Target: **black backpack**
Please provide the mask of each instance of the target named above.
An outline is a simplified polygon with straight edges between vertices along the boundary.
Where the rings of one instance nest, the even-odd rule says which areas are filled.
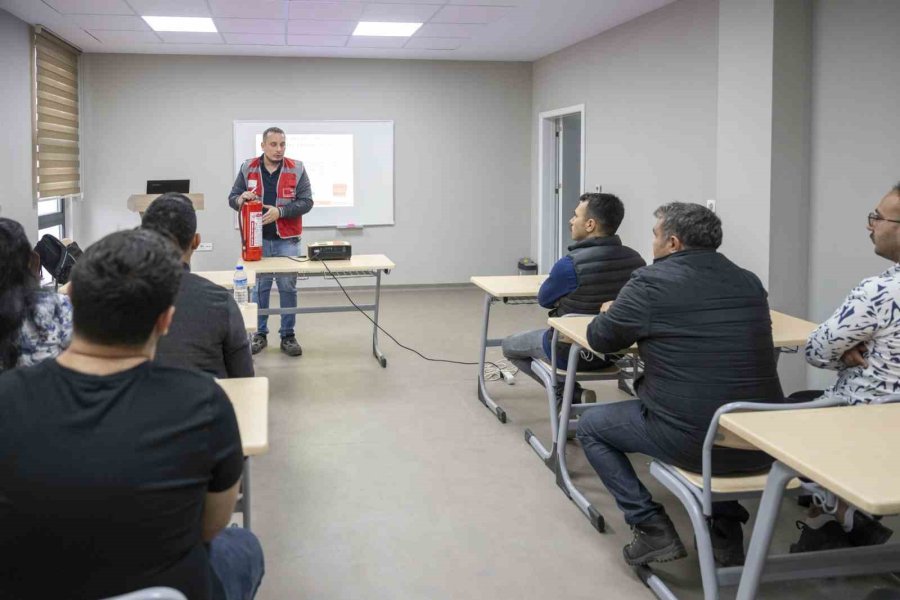
[[[73,242],[67,246],[55,237],[49,234],[45,234],[36,245],[34,250],[40,257],[41,266],[48,271],[58,284],[62,285],[68,282],[72,268],[83,253],[77,243]]]

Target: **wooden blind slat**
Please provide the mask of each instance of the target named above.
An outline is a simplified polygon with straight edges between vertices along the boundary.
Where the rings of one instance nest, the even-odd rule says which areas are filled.
[[[37,81],[58,90],[62,90],[71,94],[77,98],[77,86],[66,82],[57,78],[46,75],[39,68],[38,72]]]
[[[76,140],[78,135],[78,126],[76,125],[55,123],[40,119],[38,121],[38,128],[39,134],[46,132],[51,132],[64,133],[74,137]]]
[[[51,73],[57,77],[71,82],[75,84],[77,80],[77,74],[74,68],[64,68],[56,65],[49,61],[38,59],[37,64],[38,69],[46,73]]]
[[[44,90],[37,90],[38,106],[41,106],[43,100],[48,101],[75,109],[73,114],[77,114],[78,103],[76,99],[72,99]]]
[[[77,123],[78,119],[78,114],[67,110],[62,110],[41,104],[39,104],[37,108],[38,116],[39,120],[43,116],[53,117],[59,119],[70,121]]]

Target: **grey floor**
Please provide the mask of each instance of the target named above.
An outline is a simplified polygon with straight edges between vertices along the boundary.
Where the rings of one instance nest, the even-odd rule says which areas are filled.
[[[305,354],[292,360],[277,351],[278,335],[270,335],[271,346],[256,358],[257,374],[271,378],[270,453],[253,460],[254,528],[266,550],[267,574],[257,599],[541,599],[652,598],[623,562],[620,548],[630,540],[630,533],[574,441],[567,452],[576,482],[607,518],[608,533],[599,535],[557,488],[551,473],[524,442],[523,429],[529,426],[544,440],[550,439],[545,396],[539,386],[520,374],[514,386],[493,382],[490,389],[510,417],[504,426],[476,400],[476,367],[426,362],[381,336],[389,366],[383,370],[370,355],[370,324],[358,313],[301,315],[296,329]],[[386,291],[383,295],[382,325],[402,342],[430,356],[476,361],[483,296],[473,288]],[[762,589],[762,598],[863,598],[872,588],[897,586],[897,580],[886,576],[770,585]],[[544,324],[547,314],[536,306],[495,306],[491,334],[499,336]],[[701,598],[696,560],[693,556],[658,569],[684,598]],[[634,464],[657,498],[666,505],[688,547],[692,533],[680,504],[647,475],[647,458],[636,455]],[[782,550],[799,534],[792,523],[803,516],[799,508],[786,502],[775,547]],[[339,292],[302,293],[303,305],[346,303]],[[625,398],[612,383],[593,384],[600,398]],[[371,294],[358,290],[351,295],[363,302]],[[277,332],[278,319],[273,317],[270,328]]]

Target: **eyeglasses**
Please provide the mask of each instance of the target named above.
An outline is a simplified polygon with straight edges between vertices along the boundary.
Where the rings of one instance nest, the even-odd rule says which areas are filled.
[[[875,213],[869,213],[867,217],[868,219],[868,226],[873,227],[876,221],[886,221],[894,223],[900,223],[900,220],[894,220],[885,218]]]

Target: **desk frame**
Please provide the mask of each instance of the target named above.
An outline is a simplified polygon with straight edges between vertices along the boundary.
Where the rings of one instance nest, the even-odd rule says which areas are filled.
[[[486,360],[486,351],[488,347],[496,347],[502,344],[503,338],[488,338],[491,306],[495,303],[501,301],[505,304],[512,305],[537,304],[537,299],[536,295],[532,297],[509,297],[505,296],[497,297],[485,291],[479,358],[478,385],[478,398],[498,419],[502,423],[507,423],[507,415],[504,409],[497,404],[491,397],[487,389],[484,372]]]
[[[378,332],[381,283],[382,273],[389,274],[391,269],[387,268],[357,268],[335,267],[331,272],[313,273],[303,272],[300,268],[296,271],[289,271],[269,272],[264,270],[254,271],[256,278],[257,286],[261,277],[291,277],[295,278],[295,293],[299,293],[296,283],[297,279],[308,279],[314,276],[320,276],[324,279],[351,278],[356,277],[375,277],[374,303],[368,304],[356,304],[361,310],[373,312],[372,353],[383,369],[387,367],[387,360],[379,345]],[[258,315],[310,314],[315,313],[356,312],[357,308],[353,306],[322,306],[300,307],[298,298],[298,306],[293,308],[278,308],[258,309]],[[299,266],[307,261],[298,261]],[[246,267],[252,269],[252,265]]]

